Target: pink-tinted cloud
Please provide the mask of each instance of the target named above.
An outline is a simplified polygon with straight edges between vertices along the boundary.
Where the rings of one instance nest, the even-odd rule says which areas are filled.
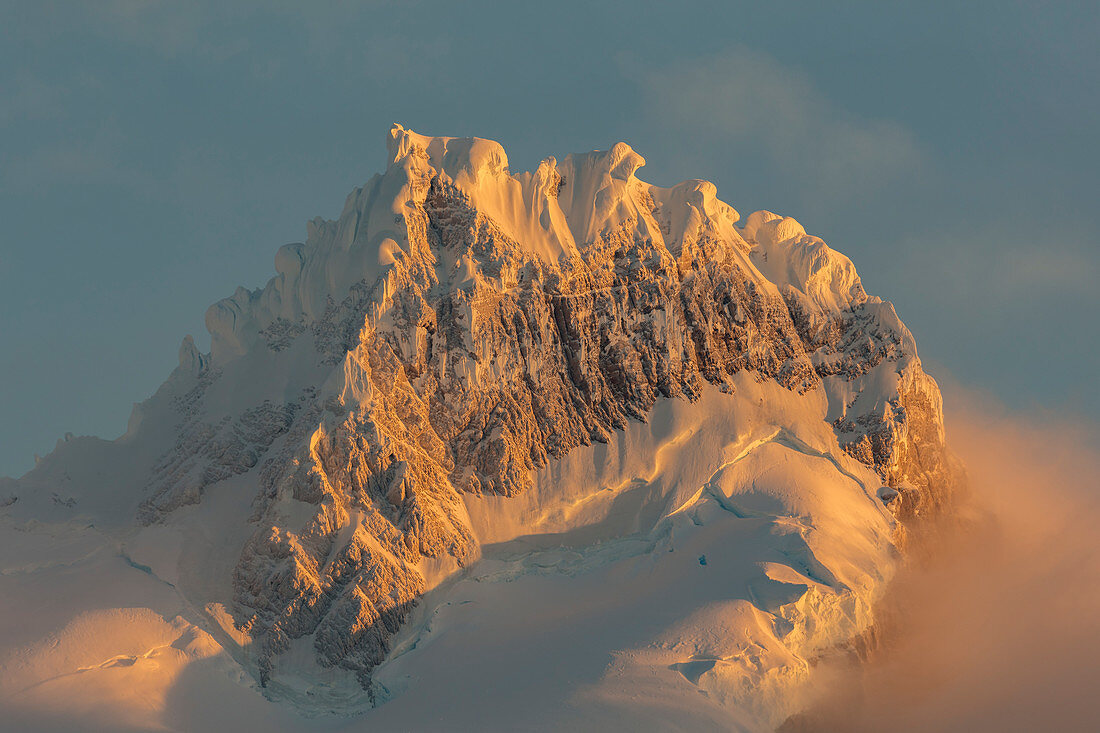
[[[1100,731],[1100,706],[1094,689],[1100,674],[1100,555],[1097,528],[1100,524],[1100,432],[1096,423],[1046,414],[1012,414],[985,397],[952,389],[948,395],[948,441],[967,464],[973,494],[966,524],[960,525],[929,559],[902,572],[891,595],[883,647],[861,668],[839,670],[822,699],[827,722],[809,726],[809,730],[883,731]]]

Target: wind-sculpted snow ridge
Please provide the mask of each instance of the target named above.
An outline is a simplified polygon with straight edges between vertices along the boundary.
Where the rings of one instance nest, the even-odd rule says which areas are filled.
[[[206,504],[245,490],[254,497],[220,551],[236,558],[217,580],[205,580],[194,554],[180,553],[178,586],[224,646],[275,695],[314,700],[336,669],[353,673],[372,704],[398,693],[374,678],[401,636],[427,633],[422,622],[405,627],[420,599],[461,592],[463,582],[535,572],[573,573],[677,547],[673,539],[729,523],[738,548],[750,535],[779,554],[761,553],[740,597],[731,580],[729,609],[701,605],[686,627],[712,626],[708,639],[670,630],[642,655],[737,709],[763,709],[804,673],[813,653],[865,631],[906,526],[949,505],[958,470],[945,445],[939,390],[919,365],[913,338],[889,304],[865,293],[851,261],[789,219],[761,210],[744,222],[707,181],[693,180],[663,189],[636,178],[644,159],[627,146],[543,161],[534,172],[512,175],[502,146],[484,139],[425,137],[395,125],[389,134],[389,168],[350,195],[338,220],[310,222],[307,241],[278,249],[275,278],[259,291],[239,290],[207,311],[212,352],[202,355],[188,336],[176,371],[154,398],[137,407],[127,435],[112,444],[83,438],[65,444],[12,487],[9,513],[48,490],[74,514],[129,511],[147,529],[192,526]],[[602,543],[579,563],[543,562],[544,547],[514,562],[501,559],[521,536],[556,536],[565,544]],[[660,442],[653,416],[664,399],[694,413],[681,437]],[[89,490],[100,464],[129,464],[111,502]],[[667,473],[690,443],[698,464]],[[552,477],[572,460],[596,467]],[[853,501],[850,515],[825,505]],[[400,652],[395,669],[417,655]]]

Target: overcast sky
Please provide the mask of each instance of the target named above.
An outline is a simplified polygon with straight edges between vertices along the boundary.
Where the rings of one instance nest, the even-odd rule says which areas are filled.
[[[114,437],[123,433],[132,403],[148,397],[176,364],[179,341],[189,332],[205,350],[204,310],[241,284],[258,288],[272,276],[276,248],[304,238],[308,218],[338,216],[348,191],[382,169],[386,131],[394,120],[425,134],[493,137],[507,148],[515,172],[546,158],[628,142],[649,161],[638,177],[660,185],[706,177],[743,216],[762,207],[794,217],[856,262],[868,290],[891,301],[914,333],[930,373],[989,390],[1020,411],[1038,407],[1095,418],[1100,412],[1100,184],[1100,3],[825,3],[489,2],[51,2],[0,2],[0,475],[21,475],[66,432]]]

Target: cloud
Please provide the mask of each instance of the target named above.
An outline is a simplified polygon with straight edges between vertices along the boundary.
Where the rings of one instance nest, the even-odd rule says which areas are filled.
[[[166,0],[101,0],[95,3],[74,3],[61,0],[42,0],[26,7],[0,9],[0,13],[6,33],[29,45],[53,46],[68,35],[96,36],[110,40],[119,45],[133,45],[148,48],[163,56],[172,56],[204,47],[204,38],[210,15],[202,2],[188,3],[173,3]]]
[[[978,224],[966,219],[954,222],[933,221],[934,227],[904,237],[892,248],[905,269],[916,281],[938,289],[952,310],[986,308],[999,317],[1005,302],[1022,298],[1033,307],[1042,299],[1050,297],[1079,296],[1095,301],[1097,280],[1100,276],[1100,260],[1095,249],[1096,235],[1090,234],[1084,225],[1066,221],[1053,221],[1037,227],[990,222]]]
[[[323,67],[336,66],[344,78],[358,77],[374,82],[436,74],[449,49],[447,39],[417,37],[421,10],[416,2],[398,3],[388,0],[349,1],[307,4],[285,0],[239,0],[229,3],[200,0],[184,3],[161,0],[110,0],[80,5],[45,0],[38,6],[25,12],[11,14],[10,21],[18,30],[18,35],[49,47],[61,33],[96,38],[116,49],[129,48],[169,62],[193,68],[215,68],[232,62],[260,82],[272,82],[306,64]]]
[[[834,202],[874,192],[877,187],[905,176],[921,165],[923,156],[915,137],[905,127],[889,120],[864,119],[835,105],[815,88],[806,74],[765,54],[744,48],[737,48],[727,52],[650,71],[627,71],[641,85],[646,115],[665,128],[679,133],[680,145],[695,143],[715,154],[737,155],[759,153],[779,169],[778,174],[800,182],[809,196],[821,201]]]
[[[15,150],[8,154],[0,171],[0,192],[14,194],[46,189],[55,185],[68,185],[121,186],[136,190],[155,185],[155,179],[139,167],[125,163],[123,152],[126,143],[115,119],[105,119],[90,132],[83,134],[73,134],[71,138],[58,142]]]
[[[58,85],[50,84],[25,72],[18,72],[0,90],[0,126],[18,120],[41,120],[57,114],[63,107],[68,90]]]
[[[816,713],[816,723],[797,730],[896,731],[963,731],[1100,730],[1100,706],[1095,705],[1095,681],[1100,671],[1100,555],[1095,536],[1100,517],[1100,425],[1093,421],[1040,414],[1012,414],[987,397],[949,389],[948,441],[967,464],[972,486],[971,522],[948,538],[928,561],[913,564],[901,573],[887,600],[883,646],[860,668],[837,667]]]

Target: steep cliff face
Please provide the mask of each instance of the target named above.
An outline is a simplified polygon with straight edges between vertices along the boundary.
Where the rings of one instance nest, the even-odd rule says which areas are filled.
[[[920,370],[911,337],[886,304],[868,298],[850,261],[804,231],[795,220],[757,211],[739,230],[736,211],[716,199],[713,185],[694,180],[666,190],[651,186],[633,176],[643,159],[622,143],[610,151],[545,161],[533,175],[510,177],[504,152],[490,141],[424,138],[397,127],[391,133],[391,170],[352,196],[342,217],[294,252],[301,262],[248,302],[229,326],[217,320],[215,353],[252,348],[246,323],[271,328],[268,300],[300,301],[306,313],[282,328],[345,356],[343,392],[327,404],[323,421],[269,499],[289,494],[318,508],[305,527],[282,527],[268,508],[236,571],[238,606],[250,614],[248,628],[263,639],[262,670],[292,637],[315,634],[319,659],[368,673],[387,653],[386,641],[425,584],[415,567],[421,558],[448,558],[461,567],[476,555],[476,543],[457,507],[460,493],[516,495],[528,488],[531,471],[647,416],[658,398],[698,400],[704,381],[733,392],[732,376],[743,370],[797,393],[823,389],[834,399],[847,399],[835,423],[844,448],[902,494],[897,504],[906,516],[942,505],[949,487],[937,389]],[[309,323],[310,277],[337,253],[377,249],[378,274],[362,266],[361,297],[326,309],[317,323]],[[885,371],[892,370],[897,387],[871,404],[863,391]],[[344,321],[342,340],[335,346],[317,337]],[[233,301],[214,307],[215,315],[234,309]]]
[[[900,532],[897,524],[949,506],[957,469],[946,449],[938,388],[921,369],[912,337],[889,304],[865,293],[852,263],[790,218],[759,211],[744,220],[703,180],[659,189],[634,176],[645,161],[628,146],[543,161],[533,173],[510,174],[504,149],[488,140],[426,137],[396,126],[389,133],[389,169],[350,195],[338,221],[313,220],[307,241],[278,250],[275,277],[260,291],[242,289],[207,312],[212,353],[200,354],[189,337],[181,348],[179,368],[157,396],[138,409],[126,442],[160,447],[133,481],[137,520],[149,526],[169,525],[219,486],[237,482],[255,492],[227,597],[208,590],[193,595],[229,608],[217,618],[238,659],[278,687],[284,659],[301,668],[303,643],[319,669],[349,669],[372,696],[383,690],[372,680],[420,597],[481,557],[483,545],[529,534],[591,530],[600,541],[614,538],[605,510],[586,514],[575,507],[610,496],[640,496],[624,532],[650,541],[705,525],[711,504],[742,519],[766,516],[788,555],[810,559],[761,571],[762,582],[804,588],[800,595],[749,594],[752,628],[770,618],[767,637],[787,645],[741,671],[752,684],[783,678],[797,656],[863,629]],[[632,473],[606,454],[651,421],[661,400],[678,401],[709,417],[688,430],[700,446],[708,429],[737,431],[699,458],[700,477],[660,483],[659,452],[675,444],[638,438],[638,459],[652,467]],[[800,479],[771,478],[783,491],[746,509],[730,496],[767,491],[761,476],[788,460],[810,488],[826,469],[860,498],[846,516],[799,495]],[[866,560],[831,561],[810,535],[842,537],[847,522],[867,536]],[[551,486],[547,472],[571,457],[597,465],[584,481]],[[15,491],[50,484],[50,459]],[[684,678],[705,688],[708,671],[688,660]],[[796,532],[786,525],[798,516],[812,518]],[[828,633],[811,629],[840,613]],[[718,404],[743,422],[709,411]],[[736,657],[720,643],[715,659]]]

